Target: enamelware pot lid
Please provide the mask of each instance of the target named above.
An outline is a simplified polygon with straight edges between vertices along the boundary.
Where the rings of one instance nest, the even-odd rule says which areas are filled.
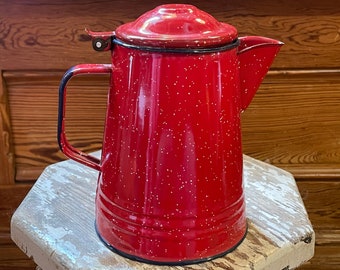
[[[115,36],[122,41],[129,44],[140,46],[145,46],[169,48],[205,48],[222,46],[230,43],[237,39],[237,32],[236,28],[228,24],[217,21],[214,17],[192,5],[182,4],[169,4],[159,6],[152,10],[143,14],[133,22],[124,24],[118,27],[115,32]]]

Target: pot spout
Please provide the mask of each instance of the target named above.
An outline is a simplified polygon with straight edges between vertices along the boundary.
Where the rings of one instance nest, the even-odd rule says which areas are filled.
[[[238,53],[240,72],[241,106],[242,111],[246,109],[249,105],[261,83],[269,69],[275,57],[283,44],[282,42],[272,39],[263,37],[255,36],[248,36],[244,37],[239,37],[240,43],[238,49]]]

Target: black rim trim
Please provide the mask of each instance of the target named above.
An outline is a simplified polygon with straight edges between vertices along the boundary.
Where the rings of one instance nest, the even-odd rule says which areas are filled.
[[[225,45],[219,47],[205,48],[169,48],[161,47],[143,46],[131,44],[125,42],[121,40],[114,37],[112,42],[115,44],[120,45],[127,48],[146,51],[152,52],[167,53],[176,53],[195,54],[210,53],[222,51],[230,50],[239,46],[240,41],[237,39],[233,40],[232,42]]]
[[[243,241],[245,239],[248,232],[248,225],[246,226],[246,230],[244,235],[240,241],[234,246],[230,249],[219,254],[210,257],[192,260],[179,261],[175,262],[164,262],[149,260],[123,252],[109,244],[100,234],[95,223],[95,229],[97,234],[99,238],[104,244],[108,249],[117,254],[129,259],[140,262],[154,265],[181,266],[201,263],[213,260],[214,259],[222,257],[231,252],[235,250]]]

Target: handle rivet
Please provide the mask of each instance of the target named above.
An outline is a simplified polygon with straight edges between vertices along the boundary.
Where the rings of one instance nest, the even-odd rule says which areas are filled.
[[[102,43],[99,41],[97,41],[95,45],[96,47],[96,48],[100,49],[102,47]]]

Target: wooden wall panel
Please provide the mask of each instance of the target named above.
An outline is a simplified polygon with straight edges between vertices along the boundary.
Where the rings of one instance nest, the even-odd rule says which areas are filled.
[[[104,1],[94,2],[89,0],[73,1],[60,0],[51,2],[46,0],[33,1],[21,0],[10,1],[0,0],[0,7],[1,13],[0,20],[0,47],[2,51],[0,55],[0,69],[64,69],[79,62],[87,62],[92,63],[109,61],[109,53],[94,53],[83,29],[89,28],[95,31],[111,31],[121,24],[133,20],[146,11],[151,9],[160,4],[170,2],[165,0],[151,1]],[[226,1],[187,1],[214,15],[218,20],[230,23],[238,28],[240,35],[263,35],[281,40],[286,43],[274,64],[274,68],[337,68],[340,61],[340,36],[339,32],[340,18],[340,6],[337,0],[311,1],[304,0],[300,1],[290,0],[277,2],[269,0],[257,1],[253,0],[245,1],[230,0]],[[174,3],[183,1],[173,0]]]
[[[297,177],[340,177],[340,70],[326,70],[290,71],[282,71],[272,72],[267,76],[249,107],[242,115],[243,149],[245,153],[262,160],[290,171]]]
[[[65,156],[61,153],[57,144],[58,91],[59,82],[64,72],[36,71],[24,72],[20,71],[4,72],[4,77],[7,83],[9,91],[9,105],[12,117],[11,119],[13,135],[13,142],[16,155],[16,180],[35,180],[47,165],[65,159]],[[97,150],[101,147],[103,129],[106,110],[106,98],[109,85],[108,76],[102,75],[95,76],[78,76],[71,80],[67,89],[66,119],[66,131],[71,144],[87,152]]]
[[[300,193],[305,205],[306,209],[308,209],[309,217],[313,224],[313,226],[317,232],[317,244],[334,243],[340,244],[340,225],[339,221],[340,211],[340,201],[338,196],[340,193],[340,182],[330,181],[329,179],[326,181],[316,181],[312,183],[305,181],[299,181],[298,185]],[[336,239],[329,235],[329,230],[335,230],[337,236],[339,237]]]
[[[19,205],[24,197],[27,193],[31,187],[31,185],[28,185],[0,185],[0,252],[0,270],[24,270],[35,269],[35,265],[19,248],[15,246],[10,237],[10,221],[11,217],[15,210]]]
[[[340,90],[340,70],[325,70],[320,72],[312,71],[270,71],[248,109],[242,115],[242,122],[243,144],[244,153],[290,171],[297,177],[340,177]],[[16,155],[16,180],[33,180],[39,175],[44,167],[51,163],[58,162],[64,158],[57,146],[56,135],[58,96],[58,85],[63,73],[59,71],[6,71],[4,76],[9,92],[9,102],[14,148]],[[85,151],[94,151],[101,147],[103,129],[105,116],[108,85],[108,76],[83,76],[72,80],[68,89],[67,117],[68,121],[67,131],[72,143]]]
[[[28,185],[18,185],[17,186],[11,185],[2,185],[0,189],[0,205],[1,209],[0,216],[0,235],[2,236],[7,234],[8,238],[0,237],[0,244],[9,244],[10,242],[8,241],[10,234],[9,228],[10,222],[11,217],[15,210],[20,204],[22,199],[28,192],[32,185]]]
[[[8,95],[5,83],[2,76],[2,72],[0,69],[0,183],[7,184],[14,183],[14,154],[12,144],[12,135],[10,117],[9,112]]]
[[[340,255],[340,224],[339,220],[340,210],[340,202],[339,198],[340,190],[340,181],[335,182],[326,179],[323,181],[317,181],[310,183],[307,178],[298,182],[299,189],[310,219],[316,233],[316,237],[315,256],[307,263],[298,269],[327,269],[331,270],[339,269]]]

